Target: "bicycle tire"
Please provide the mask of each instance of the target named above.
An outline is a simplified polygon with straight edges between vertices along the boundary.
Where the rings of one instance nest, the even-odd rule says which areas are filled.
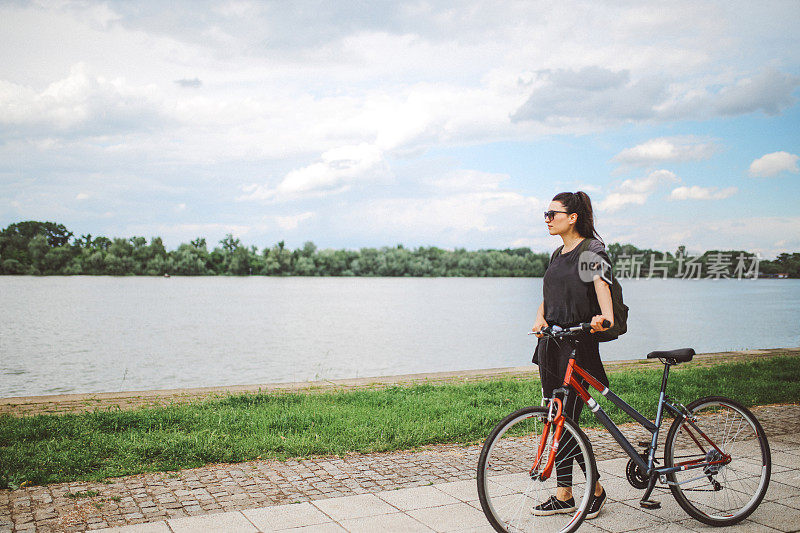
[[[768,488],[771,470],[771,456],[768,442],[762,427],[754,415],[738,402],[722,396],[711,396],[696,400],[688,405],[687,409],[696,419],[695,423],[707,434],[724,453],[731,455],[731,462],[725,465],[691,469],[672,473],[667,476],[671,492],[678,503],[689,515],[703,523],[714,526],[727,526],[735,524],[747,518],[760,504]],[[712,459],[717,452],[708,445],[704,451],[687,433],[682,418],[677,418],[672,424],[667,435],[664,450],[665,466],[672,467],[678,462],[706,457]]]
[[[483,446],[478,463],[477,481],[479,498],[483,511],[493,528],[499,532],[527,532],[546,533],[558,531],[566,533],[574,531],[582,524],[593,498],[593,490],[598,477],[594,455],[587,437],[571,419],[566,418],[560,444],[567,443],[568,448],[562,448],[561,454],[567,453],[563,460],[577,461],[582,458],[585,470],[574,464],[572,469],[573,497],[575,501],[575,510],[568,513],[540,516],[533,515],[533,507],[547,500],[556,490],[556,467],[548,479],[543,482],[529,472],[535,461],[542,431],[547,415],[547,409],[540,407],[526,407],[508,415],[493,429]],[[552,431],[549,436],[545,459],[552,443]],[[575,441],[568,441],[567,435],[571,436]]]

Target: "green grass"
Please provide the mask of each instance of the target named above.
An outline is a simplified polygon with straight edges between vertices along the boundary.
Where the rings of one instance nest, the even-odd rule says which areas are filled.
[[[379,452],[412,448],[435,443],[471,443],[481,441],[503,416],[524,405],[540,404],[539,382],[506,379],[475,383],[394,387],[376,390],[305,394],[245,394],[197,403],[126,411],[95,411],[90,413],[23,417],[0,416],[0,488],[14,488],[20,485],[82,480],[94,480],[149,471],[171,471],[221,462],[239,462],[259,458],[281,459],[319,455],[339,455],[351,452]],[[750,405],[800,401],[800,367],[797,356],[776,358],[710,367],[675,367],[671,373],[668,393],[685,403],[702,396],[719,393]],[[660,368],[611,374],[611,388],[645,415],[654,417],[661,376]],[[607,402],[600,402],[616,422],[628,421],[625,414]],[[583,410],[582,425],[597,425],[587,410]]]

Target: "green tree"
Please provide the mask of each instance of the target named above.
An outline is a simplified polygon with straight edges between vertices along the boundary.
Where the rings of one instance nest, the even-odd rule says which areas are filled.
[[[84,274],[85,272],[82,259],[82,255],[77,255],[72,257],[70,261],[61,271],[64,275],[77,275]]]
[[[232,252],[228,269],[228,273],[235,275],[250,275],[250,259],[248,249],[243,246],[238,246]]]
[[[73,257],[73,253],[71,248],[67,246],[60,246],[48,249],[44,256],[41,269],[44,274],[57,274],[62,273]]]
[[[134,274],[139,273],[137,261],[133,258],[134,246],[130,240],[121,238],[114,238],[111,244],[108,248],[108,252],[105,257],[105,269],[106,273],[114,275]]]
[[[304,257],[313,258],[317,250],[317,246],[311,241],[306,241],[303,245],[301,253]]]
[[[85,234],[80,237],[76,237],[74,241],[75,245],[81,248],[91,248],[93,243],[91,234]]]
[[[49,249],[46,237],[41,234],[36,234],[28,243],[28,250],[29,264],[35,269],[40,272],[42,272],[44,268],[44,258]]]
[[[294,266],[294,273],[301,276],[311,276],[315,274],[315,265],[312,259],[306,256],[301,255],[297,260]]]
[[[10,274],[15,275],[24,274],[27,272],[28,268],[17,260],[15,259],[7,259],[2,262],[2,272],[5,274]]]
[[[104,264],[103,269],[104,273],[112,275],[122,275],[126,273],[125,266],[121,258],[112,253],[108,252],[104,257]]]
[[[800,277],[800,253],[781,253],[773,263],[778,267],[778,273],[785,273],[794,278]]]
[[[210,269],[216,274],[224,274],[227,272],[229,257],[227,253],[222,249],[216,246],[209,254],[207,264]]]
[[[233,273],[230,268],[233,257],[234,251],[241,247],[241,243],[238,238],[234,238],[232,234],[228,233],[219,243],[222,247],[216,247],[211,254],[211,261],[213,269],[219,274],[228,274]],[[233,269],[238,271],[241,267],[241,255]]]
[[[263,253],[262,267],[259,273],[266,275],[278,275],[280,272],[280,263],[278,260],[277,255],[272,253],[269,249],[265,249]]]
[[[30,243],[37,236],[43,238],[47,247],[65,246],[69,244],[69,240],[72,235],[63,225],[50,222],[25,221],[12,224],[0,232],[0,256],[3,260],[14,259],[26,267],[32,266],[32,259],[30,255]],[[38,242],[33,248],[41,254],[36,259],[42,261],[46,252],[42,251]]]
[[[104,252],[97,250],[90,255],[84,264],[85,266],[84,270],[86,270],[88,266],[88,273],[93,274],[100,274],[104,273],[105,262],[104,257]]]
[[[314,263],[316,263],[317,271],[320,275],[327,276],[341,276],[345,272],[349,270],[352,259],[351,255],[346,250],[338,250],[326,249],[318,253],[314,259]]]
[[[206,251],[189,244],[181,244],[174,254],[173,259],[174,268],[172,273],[180,275],[203,275],[208,273],[204,256],[204,251]]]
[[[108,238],[103,236],[99,236],[93,241],[92,246],[94,249],[99,250],[108,251],[111,246],[114,242]]]
[[[131,255],[136,264],[136,273],[139,274],[144,273],[147,263],[151,257],[151,250],[145,237],[137,236],[130,239],[130,243],[132,248]]]
[[[167,252],[165,247],[162,241],[161,237],[153,237],[151,240],[149,247],[150,247],[150,258],[158,257],[167,258]]]
[[[256,245],[246,246],[231,234],[227,234],[212,251],[208,251],[206,238],[198,237],[171,252],[167,251],[160,237],[152,237],[149,244],[144,237],[116,238],[86,234],[69,241],[73,234],[62,225],[50,222],[25,221],[9,225],[0,232],[0,274],[88,274],[207,275],[212,274],[249,275],[403,276],[543,276],[550,259],[550,252],[535,253],[527,247],[470,251],[460,248],[450,251],[435,247],[421,247],[411,250],[400,244],[393,247],[363,248],[357,251],[325,249],[321,251],[311,240],[294,250],[288,249],[283,240],[260,253]],[[678,275],[679,258],[686,257],[686,246],[682,245],[673,253],[649,249],[640,249],[630,244],[611,243],[607,248],[611,260],[617,268],[622,259],[636,258],[640,265],[640,276],[647,276],[651,258],[660,262],[655,267],[667,266],[669,276]],[[800,253],[783,253],[772,261],[760,260],[760,272],[764,274],[786,273],[791,277],[800,277]],[[696,259],[704,272],[719,253],[734,259],[740,255],[750,258],[748,252],[733,250],[711,250]]]
[[[265,257],[265,264],[262,270],[269,275],[284,275],[292,273],[292,254],[285,246],[284,241],[280,241],[267,252],[267,250],[264,251]]]
[[[260,254],[257,247],[255,245],[251,245],[248,251],[249,253],[249,266],[250,274],[261,274],[264,268],[265,264],[265,257]]]
[[[146,270],[146,275],[159,275],[161,276],[175,272],[175,265],[172,257],[156,256],[148,262]]]
[[[234,237],[229,232],[225,237],[220,243],[225,251],[232,254],[235,250],[241,246],[241,243],[239,239]]]

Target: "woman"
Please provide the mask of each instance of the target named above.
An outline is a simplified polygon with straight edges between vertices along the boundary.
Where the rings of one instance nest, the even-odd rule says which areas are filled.
[[[550,234],[560,236],[564,245],[553,258],[543,277],[543,301],[538,310],[536,320],[532,330],[536,332],[551,325],[571,327],[584,322],[592,323],[592,332],[581,337],[576,350],[576,362],[601,382],[608,386],[608,380],[600,359],[598,341],[590,334],[607,329],[600,326],[605,319],[613,325],[613,314],[610,288],[611,280],[610,262],[604,246],[594,228],[593,213],[590,199],[584,191],[560,193],[553,198],[544,217]],[[543,398],[552,397],[553,390],[562,387],[570,350],[566,343],[558,343],[540,338],[533,361],[539,365]],[[533,508],[534,515],[547,515],[572,512],[575,508],[571,480],[573,459],[558,461],[556,494]],[[582,401],[573,390],[563,402],[563,412],[577,423],[583,406]],[[586,517],[590,519],[598,515],[607,495],[598,481],[595,487],[595,495]],[[592,261],[593,271],[578,271],[580,247],[595,254],[603,261]],[[571,449],[571,439],[560,442],[559,453]],[[584,239],[591,239],[587,248],[580,245]]]

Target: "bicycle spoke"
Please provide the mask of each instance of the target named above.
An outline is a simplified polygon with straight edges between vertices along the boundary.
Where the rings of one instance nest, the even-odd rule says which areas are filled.
[[[765,466],[764,457],[769,454],[768,444],[755,419],[742,407],[724,398],[712,398],[692,408],[696,426],[712,440],[717,448],[710,446],[705,454],[696,454],[696,444],[691,437],[691,429],[685,424],[672,426],[665,447],[665,463],[671,466],[686,461],[700,461],[701,466],[673,473],[668,477],[675,483],[669,487],[681,506],[694,517],[712,525],[727,525],[738,522],[751,513],[763,497],[769,480],[769,462]],[[725,455],[730,458],[725,462]]]
[[[588,507],[592,490],[589,476],[593,475],[591,453],[588,444],[578,430],[565,422],[559,448],[553,469],[547,480],[540,480],[540,475],[546,465],[552,446],[552,432],[543,452],[541,464],[531,473],[537,456],[543,425],[541,419],[545,414],[536,408],[527,408],[536,415],[504,421],[506,427],[495,430],[485,444],[481,456],[481,464],[485,465],[479,472],[479,492],[483,509],[490,521],[494,520],[501,530],[527,532],[554,532],[574,529],[580,521],[577,517]],[[566,465],[571,465],[571,485],[576,507],[572,512],[545,516],[534,514],[534,507],[543,503],[557,494],[559,471],[564,478],[567,471]],[[582,470],[581,463],[589,472]]]

